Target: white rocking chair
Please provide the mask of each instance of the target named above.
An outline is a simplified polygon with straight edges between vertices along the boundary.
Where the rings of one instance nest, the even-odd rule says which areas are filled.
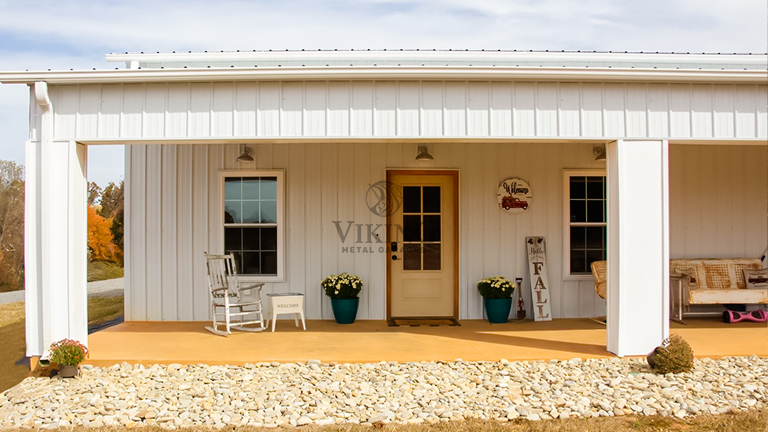
[[[251,332],[257,332],[262,331],[266,328],[263,315],[261,296],[261,289],[264,284],[260,283],[244,285],[239,281],[233,255],[209,255],[205,252],[209,283],[212,317],[212,327],[206,327],[207,330],[217,335],[226,336],[230,334],[232,329]],[[243,301],[243,292],[255,291],[255,301]],[[244,327],[244,325],[258,324],[258,327]],[[227,330],[220,330],[218,326],[223,326]]]

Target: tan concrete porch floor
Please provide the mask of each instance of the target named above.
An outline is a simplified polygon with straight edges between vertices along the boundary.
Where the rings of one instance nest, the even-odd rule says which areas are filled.
[[[89,335],[90,357],[85,363],[106,367],[121,362],[148,364],[179,364],[239,365],[264,361],[299,362],[315,359],[325,362],[429,361],[462,359],[471,361],[538,360],[612,357],[606,350],[606,327],[590,319],[560,319],[549,322],[524,321],[493,325],[481,320],[461,320],[461,326],[417,327],[388,327],[385,321],[359,321],[350,325],[340,325],[332,321],[307,320],[307,332],[295,327],[292,320],[278,320],[276,332],[267,331],[256,333],[235,332],[228,337],[215,336],[205,330],[206,322],[126,322]],[[671,332],[679,334],[690,343],[697,357],[713,357],[756,354],[763,357],[768,356],[768,326],[764,323],[743,322],[725,325],[716,318],[688,319],[688,325],[672,324]]]

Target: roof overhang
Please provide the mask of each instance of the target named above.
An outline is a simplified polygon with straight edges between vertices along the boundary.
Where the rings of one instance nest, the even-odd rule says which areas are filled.
[[[707,70],[612,68],[519,68],[515,67],[435,66],[415,67],[353,66],[339,67],[329,66],[325,67],[283,67],[217,68],[153,69],[130,69],[75,71],[0,72],[0,82],[29,84],[39,81],[55,84],[94,84],[172,82],[251,81],[317,81],[340,80],[427,80],[450,81],[547,81],[570,82],[647,82],[670,83],[768,83],[768,70]]]

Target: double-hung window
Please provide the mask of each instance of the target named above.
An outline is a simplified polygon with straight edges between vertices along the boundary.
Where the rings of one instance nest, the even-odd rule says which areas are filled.
[[[592,262],[606,259],[607,210],[606,179],[604,171],[590,170],[574,170],[564,172],[564,202],[565,225],[564,240],[564,268],[566,276],[585,276],[591,274],[590,266]]]
[[[245,276],[251,276],[261,281],[282,280],[284,263],[283,220],[283,172],[271,170],[242,173],[222,173],[224,190],[223,250],[234,255],[238,273]]]

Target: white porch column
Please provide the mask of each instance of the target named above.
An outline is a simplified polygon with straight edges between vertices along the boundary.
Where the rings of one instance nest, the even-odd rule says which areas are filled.
[[[669,207],[668,141],[636,141],[620,140],[607,145],[608,216],[607,321],[607,350],[619,356],[648,354],[669,335]]]
[[[87,148],[73,141],[53,141],[53,114],[45,83],[36,83],[34,90],[38,107],[31,107],[37,114],[36,136],[26,144],[25,253],[25,296],[27,357],[39,357],[49,348],[50,344],[64,338],[74,339],[87,344],[87,188],[86,173]]]

